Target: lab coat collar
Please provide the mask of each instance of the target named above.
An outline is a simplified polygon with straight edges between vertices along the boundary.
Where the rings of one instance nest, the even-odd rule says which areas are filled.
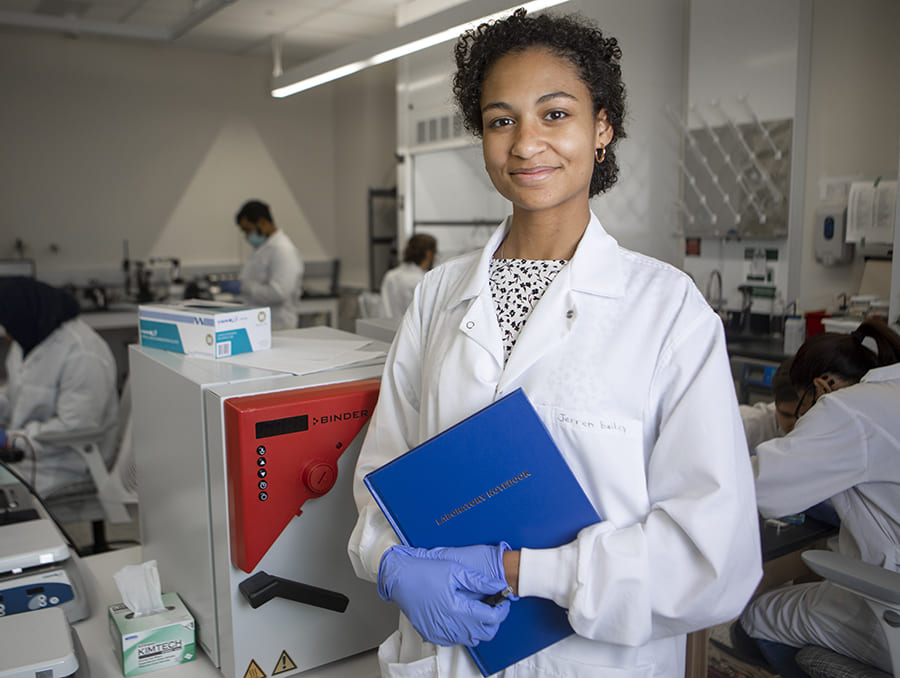
[[[595,214],[591,213],[591,220],[568,265],[572,290],[618,299],[624,295],[624,281],[618,244],[603,228]],[[452,307],[480,294],[489,283],[489,262],[509,228],[513,217],[509,216],[499,225],[477,258],[473,260],[464,278],[465,282],[449,300],[449,306]]]
[[[870,383],[875,382],[882,382],[900,380],[900,363],[893,364],[869,370],[863,377],[861,381]]]

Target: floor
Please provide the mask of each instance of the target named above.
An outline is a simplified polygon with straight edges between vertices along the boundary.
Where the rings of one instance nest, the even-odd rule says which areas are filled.
[[[729,637],[729,629],[731,622],[714,627],[711,631],[708,650],[709,654],[709,667],[708,674],[709,678],[778,678],[778,674],[774,674],[767,670],[752,664],[747,663],[730,654],[731,643]]]

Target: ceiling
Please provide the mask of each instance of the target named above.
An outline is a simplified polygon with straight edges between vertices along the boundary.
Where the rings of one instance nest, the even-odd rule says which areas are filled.
[[[0,31],[49,31],[73,37],[165,42],[173,45],[237,55],[268,56],[273,54],[273,37],[278,39],[282,66],[288,68],[395,27],[397,12],[421,0],[0,0]],[[430,4],[445,7],[455,4],[460,0],[439,0]]]

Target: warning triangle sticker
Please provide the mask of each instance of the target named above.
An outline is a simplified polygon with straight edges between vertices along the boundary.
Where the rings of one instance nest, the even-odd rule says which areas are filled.
[[[255,660],[251,659],[251,661],[247,669],[243,675],[243,678],[266,678],[266,674]]]
[[[272,673],[273,676],[293,670],[297,668],[297,666],[287,653],[287,652],[283,650]]]

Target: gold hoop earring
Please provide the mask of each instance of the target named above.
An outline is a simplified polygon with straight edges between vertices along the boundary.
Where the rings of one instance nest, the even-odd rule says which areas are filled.
[[[606,150],[605,146],[601,145],[600,147],[596,149],[595,154],[595,158],[597,163],[601,163],[605,160]]]

